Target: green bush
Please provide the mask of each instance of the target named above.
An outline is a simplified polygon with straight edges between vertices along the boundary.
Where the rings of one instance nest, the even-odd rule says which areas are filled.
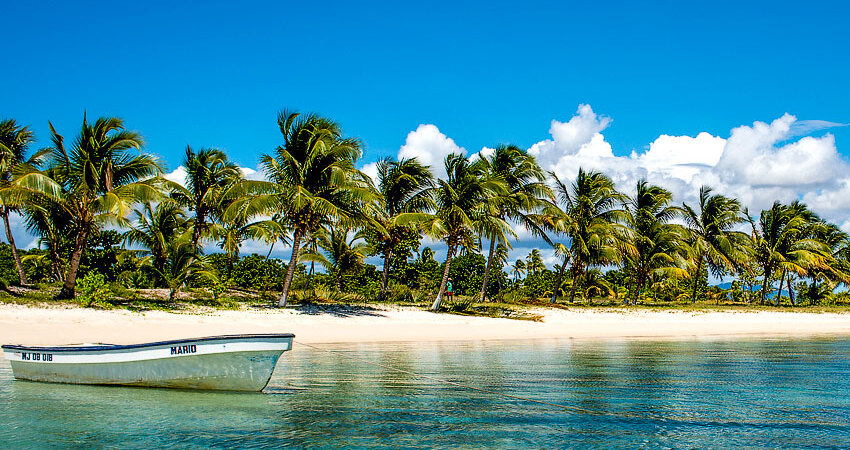
[[[100,307],[109,308],[112,306],[108,301],[111,295],[109,286],[104,276],[97,272],[90,272],[83,277],[76,280],[76,298],[79,303],[86,307],[96,306]]]
[[[388,290],[386,300],[392,303],[408,303],[414,301],[414,294],[412,290],[407,286],[402,284],[395,284]]]
[[[523,290],[526,296],[533,299],[544,297],[547,292],[551,294],[556,275],[551,271],[547,269],[543,269],[527,276],[523,282]]]

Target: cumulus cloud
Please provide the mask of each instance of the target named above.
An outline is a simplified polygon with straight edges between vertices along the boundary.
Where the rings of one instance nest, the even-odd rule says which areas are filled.
[[[378,163],[376,162],[365,164],[360,170],[371,179],[373,183],[377,186],[378,180]]]
[[[170,172],[163,174],[163,177],[171,181],[179,184],[185,186],[187,173],[185,166],[181,165]],[[266,180],[265,174],[261,170],[245,167],[238,167],[244,178],[251,180]]]
[[[454,140],[448,137],[444,134],[433,124],[420,124],[417,129],[409,133],[404,144],[399,150],[398,155],[398,159],[405,159],[416,158],[424,164],[431,166],[432,171],[436,177],[445,177],[446,175],[444,164],[444,160],[447,155],[454,153],[467,154],[466,150],[455,143]]]
[[[733,129],[716,168],[725,178],[734,183],[750,185],[755,187],[770,186],[793,186],[797,187],[821,185],[832,180],[846,170],[846,163],[838,154],[833,136],[829,133],[819,138],[808,136],[782,146],[776,144],[793,136],[796,118],[788,113],[768,124],[763,122],[756,122],[751,126],[741,126]]]
[[[163,177],[170,181],[180,184],[185,186],[187,172],[185,167],[181,165],[172,171],[164,174]]]

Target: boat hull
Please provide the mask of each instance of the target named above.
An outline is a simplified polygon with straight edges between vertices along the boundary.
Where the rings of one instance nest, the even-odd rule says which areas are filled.
[[[81,384],[120,385],[172,388],[248,391],[260,391],[267,385],[281,354],[291,348],[293,335],[240,335],[170,341],[128,346],[35,347],[3,346],[5,356],[9,360],[15,378],[34,381]]]

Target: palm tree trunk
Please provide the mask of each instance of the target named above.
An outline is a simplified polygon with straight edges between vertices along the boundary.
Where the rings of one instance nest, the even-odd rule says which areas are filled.
[[[761,290],[761,305],[765,304],[767,300],[766,298],[768,286],[768,281],[771,275],[769,268],[765,268]]]
[[[566,269],[566,265],[568,264],[569,258],[565,257],[563,262],[560,268],[553,290],[553,294],[550,300],[550,303],[556,303],[558,295],[563,279],[563,275]]]
[[[288,295],[291,283],[297,263],[300,241],[304,231],[300,229],[296,229],[293,236],[293,247],[292,254],[280,298],[279,297],[278,307],[286,307],[287,303]]]
[[[308,273],[308,275],[306,285],[306,289],[310,289],[311,283],[314,273],[315,262],[311,262],[311,267]]]
[[[83,250],[84,245],[87,238],[88,231],[84,230],[77,235],[71,257],[68,269],[63,286],[57,296],[57,299],[73,299],[75,296],[75,284]]]
[[[200,253],[199,252],[199,244],[200,240],[201,232],[205,225],[205,214],[199,206],[196,210],[195,219],[195,223],[193,228],[192,239],[192,244],[196,254]]]
[[[580,266],[575,263],[574,264],[571,270],[573,277],[573,282],[571,288],[569,302],[572,303],[574,302],[575,294],[577,288],[580,280]]]
[[[481,289],[479,299],[480,297],[480,302],[484,302],[486,297],[486,290],[488,283],[489,275],[491,270],[494,257],[495,248],[496,242],[496,238],[491,239],[488,257]]]
[[[787,272],[784,269],[780,278],[780,281],[778,293],[776,294],[775,305],[778,306],[780,305],[781,295],[784,285]]]
[[[695,276],[693,278],[692,303],[696,302],[698,291],[698,284],[701,277],[701,272],[704,256],[700,255]]]
[[[439,290],[434,302],[431,308],[432,311],[436,311],[440,309],[443,294],[445,290],[448,278],[451,261],[455,250],[455,246],[454,242],[450,242],[448,248],[448,252],[447,257],[445,262],[445,266],[443,275]]]
[[[635,281],[636,287],[631,304],[636,305],[643,286],[645,283],[645,281],[642,276],[636,276],[637,280]]]
[[[388,282],[389,267],[392,256],[392,249],[387,249],[384,253],[384,259],[382,273],[381,286],[379,294],[378,301],[383,301],[387,290]]]
[[[787,281],[789,296],[790,301],[792,305],[792,306],[796,306],[793,289],[792,286],[791,276],[789,276]]]
[[[64,277],[61,270],[60,260],[58,254],[55,249],[55,247],[51,244],[50,252],[51,264],[51,275],[55,281],[64,281]]]
[[[11,248],[11,252],[19,275],[19,281],[22,286],[26,286],[28,282],[24,271],[22,265],[11,230],[9,222],[9,208],[3,207],[1,213],[3,218],[5,229],[7,239]]]

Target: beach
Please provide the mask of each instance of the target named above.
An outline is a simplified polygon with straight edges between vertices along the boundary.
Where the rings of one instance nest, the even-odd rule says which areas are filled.
[[[697,338],[701,337],[850,335],[850,314],[770,311],[698,311],[613,309],[540,309],[530,311],[541,316],[541,321],[535,321],[439,314],[413,308],[335,308],[321,309],[219,310],[202,313],[175,313],[160,311],[95,310],[76,307],[35,307],[16,305],[0,305],[0,344],[51,345],[97,342],[123,344],[212,335],[293,332],[299,342],[308,343],[462,341],[477,340],[635,338]]]

